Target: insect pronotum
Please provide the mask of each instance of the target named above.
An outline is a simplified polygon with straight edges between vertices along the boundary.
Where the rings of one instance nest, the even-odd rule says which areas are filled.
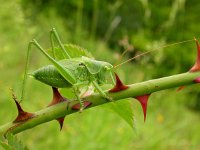
[[[35,39],[30,42],[28,48],[26,64],[24,77],[21,98],[21,102],[24,98],[25,88],[28,72],[28,67],[30,55],[31,50],[33,45],[37,47],[40,52],[53,64],[51,65],[45,66],[35,71],[31,74],[35,79],[40,81],[50,86],[57,88],[73,88],[75,95],[81,106],[80,110],[84,109],[84,105],[79,95],[80,88],[84,86],[88,87],[91,85],[98,91],[101,96],[111,101],[111,98],[107,96],[100,86],[101,83],[105,83],[105,73],[109,73],[114,84],[113,73],[113,69],[122,65],[128,62],[137,57],[144,55],[153,51],[158,50],[156,49],[148,51],[119,64],[114,66],[107,62],[94,60],[93,58],[88,57],[84,56],[72,58],[62,43],[54,27],[50,32],[50,36],[52,49],[53,57],[48,54]],[[54,44],[54,38],[58,43],[64,56],[64,59],[60,60],[56,60],[56,56]],[[161,47],[159,49],[181,43],[193,41],[194,40],[188,40],[186,41],[180,42]]]

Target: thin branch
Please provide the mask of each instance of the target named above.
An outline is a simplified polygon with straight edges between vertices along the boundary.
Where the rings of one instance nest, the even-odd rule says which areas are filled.
[[[161,78],[133,84],[129,85],[128,84],[129,88],[119,92],[106,92],[107,96],[112,98],[113,101],[121,100],[122,99],[145,95],[148,94],[162,90],[163,90],[175,87],[179,87],[184,85],[188,85],[195,84],[197,80],[194,80],[200,77],[200,72],[191,73],[187,72],[189,73],[185,73]],[[59,103],[43,109],[34,113],[33,117],[27,120],[15,123],[14,122],[10,122],[4,125],[0,126],[0,135],[3,135],[9,132],[16,134],[32,128],[43,123],[49,122],[49,121],[66,116],[73,113],[77,112],[77,110],[73,110],[72,107],[73,106],[78,103],[78,101],[74,101],[69,103],[65,101],[60,103]],[[107,103],[111,102],[97,94],[93,95],[90,95],[83,100],[86,100],[92,103],[89,107],[85,108],[86,109]]]

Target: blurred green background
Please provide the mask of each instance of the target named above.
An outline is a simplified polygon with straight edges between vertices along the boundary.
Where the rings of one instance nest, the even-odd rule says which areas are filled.
[[[144,0],[77,0],[59,0],[55,1],[51,0],[8,0],[6,1],[0,0],[0,92],[0,124],[7,123],[15,118],[17,111],[13,102],[9,88],[13,88],[19,98],[22,84],[28,42],[35,37],[44,48],[50,48],[49,32],[52,27],[56,28],[64,43],[73,43],[81,46],[89,50],[97,59],[107,61],[113,64],[117,61],[124,49],[129,49],[122,62],[134,56],[157,47],[171,43],[192,39],[195,35],[198,39],[200,30],[200,2],[197,0],[167,0],[163,1],[157,0],[152,1]],[[182,92],[176,92],[176,88],[154,93],[150,98],[146,123],[143,122],[143,117],[142,110],[139,104],[136,100],[132,99],[132,106],[134,110],[136,126],[134,130],[116,114],[100,106],[83,112],[66,117],[63,130],[59,132],[59,126],[56,121],[43,124],[17,135],[30,149],[38,150],[42,149],[99,150],[109,150],[113,149],[118,150],[141,149],[163,150],[171,149],[194,150],[200,149],[200,118],[199,85],[186,87]],[[190,42],[165,48],[136,59],[130,63],[122,66],[117,71],[122,79],[126,83],[132,83],[144,81],[150,79],[186,72],[193,64],[196,57],[196,47],[194,42]],[[37,111],[47,106],[52,96],[51,88],[30,78],[27,87],[26,99],[23,103],[24,109],[32,112]],[[49,63],[36,49],[32,54],[30,66],[31,71]]]

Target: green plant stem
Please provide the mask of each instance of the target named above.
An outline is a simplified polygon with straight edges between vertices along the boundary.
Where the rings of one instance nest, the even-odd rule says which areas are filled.
[[[129,85],[129,88],[125,90],[118,92],[113,93],[107,92],[105,93],[115,101],[122,99],[139,96],[152,93],[158,91],[175,87],[177,87],[185,85],[195,84],[194,79],[198,77],[200,77],[200,72],[195,72],[197,73],[185,73],[161,78],[133,84]],[[34,117],[28,120],[21,122],[16,123],[10,122],[4,125],[0,126],[0,135],[7,134],[5,133],[11,132],[14,134],[16,134],[28,129],[32,128],[43,123],[59,118],[66,116],[73,113],[77,112],[77,111],[70,109],[73,105],[78,103],[78,101],[74,101],[69,103],[65,102],[60,103],[43,109],[39,111],[34,113]],[[85,100],[89,101],[93,104],[85,109],[111,102],[102,97],[98,94],[94,94],[96,95],[91,95],[85,98]]]

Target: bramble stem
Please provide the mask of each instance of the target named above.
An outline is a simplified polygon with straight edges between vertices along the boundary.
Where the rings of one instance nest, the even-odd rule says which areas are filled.
[[[112,93],[106,92],[107,96],[112,98],[113,102],[121,99],[139,96],[152,93],[158,91],[175,87],[179,87],[184,85],[188,85],[195,84],[194,79],[195,79],[200,76],[200,72],[191,73],[187,72],[189,73],[186,73],[175,75],[147,81],[133,84],[129,85],[129,88],[123,91]],[[70,103],[64,102],[45,108],[39,111],[34,113],[34,117],[26,121],[16,123],[10,122],[4,125],[0,126],[0,135],[2,135],[8,132],[12,132],[12,133],[16,134],[25,130],[30,129],[34,127],[43,123],[48,122],[57,118],[60,118],[73,113],[77,112],[77,111],[70,109],[73,105],[78,103],[78,101],[74,101]],[[108,103],[110,102],[99,94],[95,94],[97,95],[91,95],[87,97],[86,96],[86,100],[91,102],[93,104],[85,109]]]

